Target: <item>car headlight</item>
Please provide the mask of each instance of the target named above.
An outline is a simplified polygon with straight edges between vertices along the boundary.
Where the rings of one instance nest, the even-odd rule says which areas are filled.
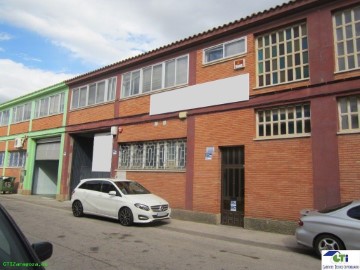
[[[136,207],[146,211],[149,211],[151,209],[146,205],[138,203],[135,204]]]

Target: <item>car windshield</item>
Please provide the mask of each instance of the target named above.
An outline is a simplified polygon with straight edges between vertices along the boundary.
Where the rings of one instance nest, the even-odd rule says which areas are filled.
[[[7,266],[11,266],[6,264],[10,262],[27,262],[29,263],[34,261],[29,254],[27,250],[27,246],[26,245],[17,233],[15,227],[16,225],[12,224],[10,219],[8,219],[0,206],[0,225],[1,223],[0,230],[0,262],[7,270]],[[19,269],[34,269],[30,267],[22,267]]]
[[[126,195],[144,194],[148,194],[152,193],[138,183],[133,181],[117,181],[119,182],[115,182],[115,183],[123,194]]]
[[[323,209],[317,212],[321,213],[325,213],[324,214],[333,212],[345,207],[351,204],[353,202],[346,202],[344,203],[343,203],[336,205]]]

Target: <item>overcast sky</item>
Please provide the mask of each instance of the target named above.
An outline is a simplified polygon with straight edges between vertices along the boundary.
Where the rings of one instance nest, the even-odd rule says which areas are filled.
[[[52,85],[73,77],[128,58],[225,24],[289,1],[279,0],[259,0],[253,1],[231,0],[209,0],[203,1],[191,0],[42,0],[0,0],[0,103]]]

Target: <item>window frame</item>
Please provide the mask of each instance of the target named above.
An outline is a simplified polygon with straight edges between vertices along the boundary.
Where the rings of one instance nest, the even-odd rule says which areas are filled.
[[[133,143],[125,143],[119,145],[119,153],[118,170],[136,170],[169,171],[169,170],[182,171],[186,170],[186,157],[187,141],[184,139],[179,139],[175,140],[151,141]],[[170,159],[170,151],[173,147],[175,151],[172,158]],[[149,149],[151,150],[152,154],[149,154]]]
[[[351,8],[346,9],[334,12],[332,16],[333,26],[334,49],[335,65],[335,73],[340,73],[360,69],[360,50],[357,50],[357,47],[360,47],[360,34],[356,36],[356,25],[360,26],[360,6],[358,5]],[[350,12],[351,19],[347,23],[345,17],[347,12]],[[348,34],[347,29],[350,25],[351,29],[351,37],[347,37]],[[349,57],[352,57],[354,67],[351,67],[350,64]],[[341,24],[337,24],[338,15],[342,16],[341,17]],[[355,20],[355,9],[359,12],[357,20]],[[340,59],[344,59],[342,63],[340,63]],[[343,64],[343,68],[339,67]],[[339,55],[340,52],[344,54]],[[342,48],[340,49],[341,44],[342,44]],[[354,51],[349,51],[349,49]],[[341,31],[337,31],[341,29]]]
[[[282,106],[263,109],[256,110],[256,140],[278,139],[300,137],[306,137],[311,136],[311,108],[310,103],[301,103],[299,104],[293,104]],[[300,106],[301,112],[297,111]],[[285,128],[285,132],[283,132],[283,128]],[[299,117],[299,112],[301,114]],[[262,113],[262,116],[259,114]]]
[[[203,49],[203,64],[205,65],[218,62],[224,60],[230,59],[247,53],[247,36],[243,36],[243,37],[238,38],[222,43]],[[233,44],[241,41],[245,42],[244,43],[244,51],[226,56],[226,46]],[[222,56],[213,60],[207,60],[208,56],[207,58],[209,52],[218,50],[221,49],[222,53],[221,51]]]
[[[360,95],[353,95],[351,96],[341,97],[337,99],[338,107],[339,129],[339,133],[356,133],[360,132]],[[358,111],[352,111],[351,102],[351,98],[356,98],[356,110]],[[343,100],[347,101],[346,102],[346,112],[342,112],[342,105],[341,101]],[[347,127],[349,128],[343,128],[343,119],[347,118]],[[353,128],[353,124],[352,120],[357,118],[357,128]]]
[[[5,151],[0,151],[0,167],[4,167],[5,163]]]
[[[27,152],[23,150],[19,151],[13,151],[9,152],[8,167],[11,167],[16,168],[20,167],[24,168],[26,163],[26,156]]]
[[[71,89],[71,110],[75,110],[98,105],[104,104],[109,102],[113,102],[115,99],[116,93],[117,79],[117,75],[109,78],[104,79],[84,85]],[[96,84],[94,103],[89,104],[89,99],[90,87]],[[97,94],[99,90],[98,85],[103,84],[101,83],[105,83],[105,87],[103,90],[103,96],[99,98]]]
[[[56,94],[41,98],[36,100],[35,102],[35,106],[34,119],[50,116],[63,113],[64,112],[65,96],[65,92],[61,92]],[[47,104],[45,105],[42,104]]]
[[[29,121],[31,118],[31,102],[29,102],[13,107],[12,110],[12,119],[11,124],[21,123],[22,122]]]
[[[157,91],[169,89],[189,84],[189,65],[190,59],[189,54],[185,54],[174,58],[138,69],[132,70],[128,72],[122,74],[121,87],[121,98],[123,99],[146,94]],[[174,78],[174,84],[170,85],[166,85],[167,64],[173,61],[175,61]],[[186,73],[184,81],[177,81],[178,75],[182,73],[181,69],[179,68],[181,59],[186,59],[186,63],[184,66],[184,73]],[[150,72],[146,74],[146,78],[150,79],[145,82],[145,72]],[[138,76],[138,80],[135,80],[134,76]],[[140,75],[135,75],[138,73]],[[136,83],[136,88],[135,85],[135,81]]]
[[[6,109],[8,110],[4,110],[0,112],[0,127],[3,126],[8,126],[10,121],[10,109]]]
[[[310,79],[309,48],[307,23],[303,22],[299,23],[283,27],[276,30],[259,35],[256,38],[256,44],[255,48],[256,58],[256,88],[262,88],[269,87],[298,82]]]

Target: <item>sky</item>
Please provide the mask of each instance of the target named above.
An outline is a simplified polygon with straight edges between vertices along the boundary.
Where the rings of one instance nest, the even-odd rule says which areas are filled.
[[[211,29],[288,2],[283,0],[259,0],[253,1],[231,0],[208,0],[204,1],[194,0],[55,0],[0,0],[0,104],[10,100],[61,82],[74,77],[152,50]]]

